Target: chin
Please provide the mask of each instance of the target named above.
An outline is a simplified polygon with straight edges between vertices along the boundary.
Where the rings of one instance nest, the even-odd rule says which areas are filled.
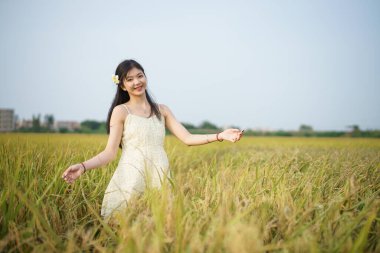
[[[139,96],[141,96],[145,94],[145,88],[144,90],[137,92],[134,93],[134,95]]]

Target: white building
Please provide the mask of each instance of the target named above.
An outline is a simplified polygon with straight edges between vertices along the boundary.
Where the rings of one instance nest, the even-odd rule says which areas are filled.
[[[0,132],[4,132],[13,131],[15,128],[16,118],[13,109],[0,109]]]

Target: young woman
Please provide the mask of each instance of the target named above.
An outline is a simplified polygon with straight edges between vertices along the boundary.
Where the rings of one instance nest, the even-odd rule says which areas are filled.
[[[132,194],[144,192],[145,187],[160,187],[164,179],[170,176],[168,159],[163,147],[166,127],[178,138],[187,145],[199,145],[226,140],[233,142],[240,140],[243,132],[237,129],[228,129],[216,134],[190,134],[174,116],[168,106],[155,103],[147,91],[147,80],[143,67],[137,62],[133,60],[125,60],[118,65],[113,80],[117,85],[116,94],[108,114],[107,123],[107,132],[109,136],[105,150],[89,160],[71,166],[64,171],[62,178],[68,183],[72,183],[86,171],[106,165],[115,159],[118,151],[118,147],[122,149],[121,157],[117,167],[105,192],[102,205],[101,215],[105,218],[109,217],[113,211],[120,210],[125,207]]]

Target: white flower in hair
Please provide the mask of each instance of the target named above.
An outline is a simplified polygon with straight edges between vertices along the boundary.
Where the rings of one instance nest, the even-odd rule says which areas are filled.
[[[119,84],[119,79],[118,75],[112,75],[112,80],[115,84]]]

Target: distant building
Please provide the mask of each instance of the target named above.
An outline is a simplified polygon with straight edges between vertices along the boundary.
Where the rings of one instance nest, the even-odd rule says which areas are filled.
[[[4,132],[13,131],[15,128],[16,118],[14,114],[14,110],[12,109],[0,109],[0,132]]]
[[[23,119],[22,121],[18,121],[16,129],[17,127],[17,129],[22,128],[32,128],[33,126],[33,121],[31,120],[27,120]]]
[[[57,130],[62,129],[66,129],[70,131],[76,130],[80,129],[80,123],[76,121],[56,121],[54,125],[54,128]]]

